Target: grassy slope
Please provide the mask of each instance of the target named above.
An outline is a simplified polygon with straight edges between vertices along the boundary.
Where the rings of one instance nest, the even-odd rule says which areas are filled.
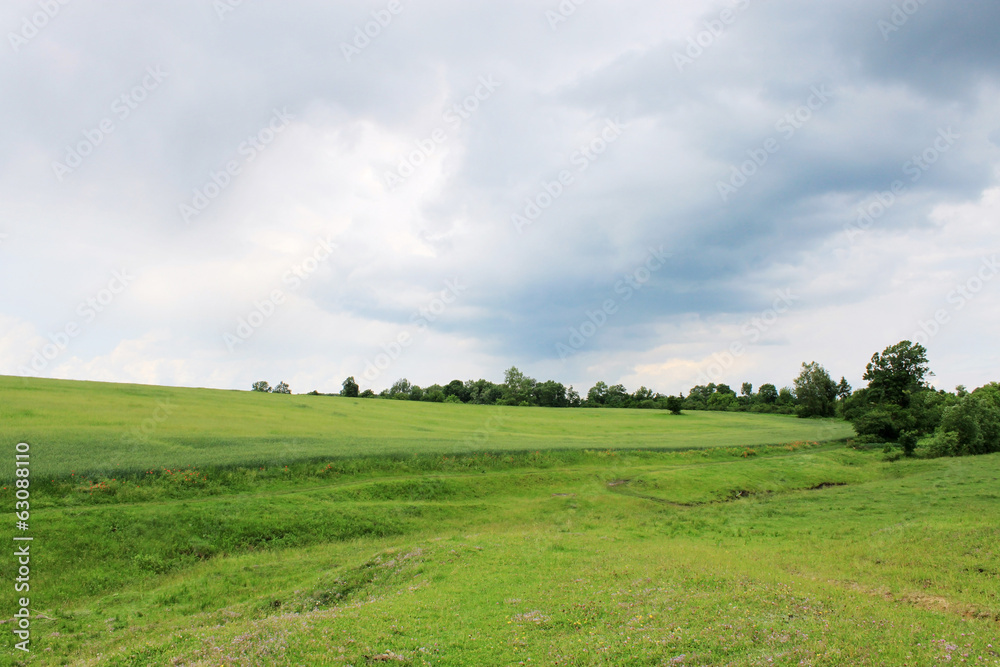
[[[167,467],[289,462],[306,458],[368,454],[457,453],[488,450],[541,450],[557,448],[678,448],[746,445],[811,440],[831,440],[848,436],[852,430],[842,422],[805,420],[767,415],[688,413],[680,418],[654,410],[517,409],[488,406],[431,404],[316,396],[288,396],[243,392],[0,377],[0,442],[29,441],[36,451],[35,473],[42,475]],[[8,457],[0,457],[0,477],[10,477],[12,464]]]
[[[998,665],[1000,533],[996,520],[1000,456],[886,463],[877,452],[855,452],[839,444],[760,447],[747,459],[745,447],[663,452],[607,450],[606,441],[598,449],[355,458],[193,471],[150,470],[129,479],[34,478],[32,588],[36,642],[31,664],[169,665],[427,664],[774,665],[929,665],[945,661]],[[429,423],[450,406],[393,404],[391,408],[417,408],[417,423]],[[285,430],[295,411],[295,396],[271,417]],[[592,413],[623,431],[629,421],[612,411]],[[79,385],[63,399],[68,407],[83,401]],[[9,582],[13,560],[0,558],[0,575]],[[10,489],[0,491],[0,507],[13,505]],[[41,426],[37,442],[60,443]],[[688,433],[691,443],[708,447],[714,442]],[[245,424],[244,442],[260,442]],[[91,426],[75,435],[84,443]],[[7,651],[8,664],[23,656]],[[712,439],[725,431],[703,429]]]
[[[559,454],[455,466],[451,460],[436,471],[342,474],[321,481],[322,465],[268,478],[260,491],[206,495],[197,487],[147,503],[81,502],[71,494],[51,494],[35,532],[40,555],[34,565],[38,610],[54,620],[36,622],[40,664],[57,664],[54,656],[69,656],[74,665],[221,664],[230,665],[367,664],[377,657],[401,656],[403,664],[515,664],[530,657],[536,664],[609,664],[790,665],[925,665],[967,654],[970,664],[1000,664],[996,654],[1000,528],[995,524],[1000,457],[884,463],[878,454],[831,445],[764,449],[747,461],[735,449],[677,453]],[[663,483],[694,477],[698,487]]]

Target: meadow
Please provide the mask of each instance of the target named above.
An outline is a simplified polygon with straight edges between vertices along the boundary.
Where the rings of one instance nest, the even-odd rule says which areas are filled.
[[[410,456],[417,454],[455,454],[489,450],[508,451],[610,448],[674,449],[780,443],[798,440],[830,440],[851,435],[852,427],[835,420],[805,421],[786,416],[771,418],[751,414],[725,413],[718,416],[695,412],[678,417],[659,410],[620,410],[536,408],[527,410],[494,406],[440,404],[428,406],[412,402],[315,396],[31,379],[0,376],[0,437],[5,442],[29,442],[40,452],[35,471],[40,474],[99,473],[117,469],[132,473],[150,468],[190,466],[271,465],[319,457]],[[0,477],[10,477],[13,459],[0,457]]]
[[[672,416],[659,411],[496,408],[0,378],[0,415],[7,454],[2,502],[13,509],[10,468],[14,442],[32,445],[32,653],[5,650],[6,664],[153,665],[873,665],[1000,664],[999,456],[888,461],[882,451],[849,448],[845,424],[767,415],[700,413]],[[143,438],[121,440],[166,400],[174,411]],[[14,559],[0,559],[4,580],[13,578]],[[9,586],[1,599],[13,610]]]

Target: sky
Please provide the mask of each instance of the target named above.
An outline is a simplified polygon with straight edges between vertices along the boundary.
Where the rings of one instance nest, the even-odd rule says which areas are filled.
[[[871,355],[905,338],[926,346],[936,388],[975,387],[1000,378],[1000,45],[1000,5],[993,0],[898,0],[659,2],[643,0],[321,2],[6,0],[0,14],[0,334],[0,374],[233,389],[286,381],[294,393],[339,391],[347,375],[377,392],[403,376],[420,385],[484,377],[498,382],[512,364],[538,380],[555,379],[584,392],[598,380],[674,394],[708,382],[790,385],[804,362],[816,361],[857,388]]]

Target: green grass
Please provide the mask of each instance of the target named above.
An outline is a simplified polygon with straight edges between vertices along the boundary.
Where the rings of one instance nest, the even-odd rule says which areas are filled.
[[[684,415],[686,449],[617,447],[545,410],[509,410],[511,423],[595,438],[595,448],[551,439],[550,446],[521,449],[495,433],[486,452],[453,452],[437,448],[438,431],[425,432],[415,450],[390,456],[333,446],[326,459],[312,452],[285,463],[259,463],[266,446],[244,422],[239,428],[252,464],[239,461],[230,445],[219,445],[223,463],[179,470],[149,467],[126,475],[103,464],[97,447],[90,476],[62,473],[32,477],[32,563],[33,653],[4,652],[6,664],[157,665],[874,665],[1000,664],[1000,524],[1000,455],[955,459],[885,461],[882,452],[849,450],[842,442],[802,442],[801,432],[779,444],[726,440],[729,414]],[[52,435],[94,390],[108,403],[127,402],[109,385],[55,383],[45,391],[66,391],[64,412],[57,401],[31,409],[15,385],[4,389],[4,414],[35,409],[32,465],[74,450],[101,426],[83,426],[69,446]],[[391,403],[388,408],[408,410],[414,424],[447,423],[457,433],[462,406]],[[268,407],[271,430],[306,429],[294,398]],[[658,415],[610,411],[587,413],[621,433]],[[341,406],[345,423],[368,423],[370,403],[317,397],[322,406]],[[758,434],[765,440],[795,420],[758,416]],[[233,412],[242,404],[235,394],[190,391]],[[197,433],[180,419],[164,434]],[[0,558],[4,580],[13,578],[13,558]],[[116,413],[104,407],[89,423],[105,423]],[[0,506],[13,507],[13,491],[0,489]],[[405,427],[378,424],[404,442]],[[164,446],[150,441],[148,450],[159,457]],[[13,607],[9,586],[2,604]]]
[[[38,475],[89,474],[115,469],[132,473],[149,468],[264,464],[271,465],[319,457],[409,455],[416,453],[454,454],[488,450],[503,451],[615,448],[675,449],[784,443],[799,440],[831,440],[851,435],[850,426],[834,420],[802,420],[787,416],[692,412],[677,416],[658,410],[530,409],[294,395],[32,379],[0,376],[0,439],[5,442],[29,442],[39,453],[35,470]],[[11,476],[11,459],[1,458],[0,477]]]

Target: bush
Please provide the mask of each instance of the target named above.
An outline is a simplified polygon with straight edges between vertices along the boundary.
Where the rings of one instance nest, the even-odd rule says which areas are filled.
[[[443,403],[454,404],[461,404],[462,402],[460,398],[456,395],[452,394],[444,397]]]
[[[904,431],[900,434],[898,442],[902,450],[904,455],[908,457],[912,456],[916,448],[917,443],[919,439],[918,435],[912,431]]]
[[[866,442],[894,442],[899,436],[900,430],[895,424],[891,414],[887,410],[880,408],[875,408],[855,418],[853,425],[859,436],[858,440]]]
[[[960,447],[957,433],[949,431],[939,431],[930,441],[927,454],[929,458],[933,458],[951,456],[957,456]]]

